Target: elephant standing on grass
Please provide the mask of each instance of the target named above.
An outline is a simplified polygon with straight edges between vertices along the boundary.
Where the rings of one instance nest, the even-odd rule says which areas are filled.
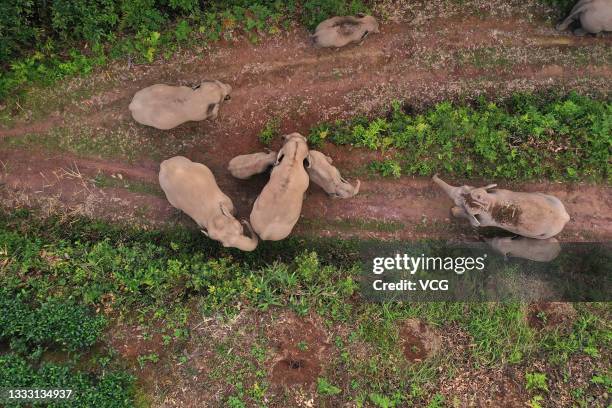
[[[193,219],[207,236],[222,243],[224,247],[234,247],[244,251],[253,251],[257,246],[258,240],[247,221],[243,221],[251,232],[251,237],[244,235],[243,225],[233,216],[235,211],[231,199],[220,190],[212,173],[205,165],[193,162],[183,156],[177,156],[162,162],[160,166],[159,181],[162,189],[171,205],[181,210]]]
[[[456,206],[452,207],[451,211],[454,216],[468,219],[472,226],[479,227],[498,227],[525,237],[540,239],[547,239],[560,233],[570,218],[562,202],[554,196],[538,193],[513,192],[509,190],[497,189],[495,184],[488,185],[480,188],[464,185],[459,187],[450,186],[435,175],[432,180],[441,187],[454,202]]]

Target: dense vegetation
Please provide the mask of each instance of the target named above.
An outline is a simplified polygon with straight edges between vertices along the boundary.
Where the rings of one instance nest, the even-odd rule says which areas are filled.
[[[57,407],[76,407],[125,408],[133,407],[132,387],[133,379],[129,374],[122,372],[113,372],[95,376],[75,370],[68,364],[63,364],[44,362],[37,367],[28,359],[16,353],[0,355],[0,389],[12,388],[33,389],[54,389],[73,390],[72,398],[67,400],[51,400],[44,402],[34,403],[33,406]],[[16,403],[0,399],[3,407],[23,407],[23,403]]]
[[[31,308],[25,299],[27,292],[14,293],[4,288],[0,288],[0,309],[2,313],[0,317],[0,338],[10,342],[11,348],[25,350],[34,345],[45,344],[65,348],[72,351],[92,346],[98,339],[106,324],[105,319],[101,316],[91,318],[87,310],[81,307],[53,298],[44,301],[36,308]]]
[[[372,168],[385,176],[399,177],[402,173],[428,176],[441,171],[455,176],[502,178],[520,180],[548,178],[555,180],[611,180],[612,175],[609,160],[612,149],[612,104],[573,93],[565,96],[518,94],[508,100],[497,103],[483,98],[473,104],[455,105],[449,102],[440,103],[423,113],[415,114],[397,101],[388,116],[371,119],[362,117],[351,120],[318,125],[309,133],[309,142],[315,146],[325,141],[343,145],[347,144],[385,152],[385,159],[372,164]]]
[[[8,352],[0,354],[0,391],[7,388],[69,389],[73,391],[73,396],[67,403],[58,400],[57,404],[39,404],[47,406],[62,406],[131,407],[133,378],[122,370],[98,373],[80,371],[74,368],[74,362],[69,361],[61,363],[45,361],[45,353],[82,352],[89,350],[99,341],[103,331],[106,327],[106,320],[103,316],[92,314],[89,308],[74,303],[69,296],[58,296],[50,295],[44,299],[36,299],[39,293],[27,285],[21,290],[10,290],[3,286],[0,291],[0,351],[4,343],[8,345]],[[3,399],[9,397],[3,393],[0,397],[0,403],[7,407],[23,405]]]
[[[96,66],[105,64],[110,58],[127,57],[137,62],[151,62],[159,53],[168,58],[180,47],[198,45],[223,38],[230,39],[243,32],[253,42],[261,36],[274,34],[298,20],[311,29],[328,16],[366,11],[366,5],[360,0],[293,0],[289,1],[271,0],[241,0],[201,2],[197,0],[94,0],[82,1],[58,0],[51,2],[40,0],[26,1],[11,0],[0,3],[0,99],[24,84],[35,81],[49,83],[68,75],[87,74]]]

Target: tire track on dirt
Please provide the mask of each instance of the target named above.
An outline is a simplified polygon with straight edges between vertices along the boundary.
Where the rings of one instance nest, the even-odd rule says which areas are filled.
[[[416,30],[409,24],[385,24],[380,34],[371,36],[361,45],[340,50],[316,49],[309,45],[306,30],[295,30],[282,37],[274,37],[257,46],[244,41],[227,49],[224,42],[215,45],[203,64],[201,58],[185,58],[187,63],[158,63],[147,66],[135,66],[134,70],[138,80],[122,84],[119,89],[78,102],[79,108],[73,108],[64,113],[79,116],[80,122],[94,126],[104,122],[104,111],[125,110],[133,94],[139,89],[157,82],[176,83],[196,83],[203,79],[214,78],[231,83],[236,94],[243,93],[254,98],[260,107],[272,99],[295,97],[304,94],[319,97],[327,94],[346,95],[357,88],[376,83],[394,82],[399,88],[421,87],[425,84],[443,83],[452,80],[488,77],[501,81],[513,79],[537,79],[592,76],[608,77],[612,76],[610,67],[561,67],[556,64],[536,64],[517,67],[508,73],[495,68],[450,70],[446,67],[432,68],[413,61],[415,54],[468,50],[486,46],[554,47],[560,50],[605,44],[612,45],[612,36],[601,38],[584,37],[580,38],[561,34],[540,23],[530,23],[517,19],[482,19],[471,17],[464,20],[453,18],[435,18],[423,30]],[[0,138],[17,136],[30,133],[43,133],[64,123],[55,114],[38,122],[17,124],[10,129],[0,130]],[[240,112],[252,113],[252,106],[240,107],[233,110],[227,105],[227,115],[235,115]],[[90,107],[93,113],[82,113],[82,104]]]

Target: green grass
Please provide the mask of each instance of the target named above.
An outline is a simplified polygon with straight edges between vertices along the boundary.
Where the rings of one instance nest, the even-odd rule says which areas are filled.
[[[437,172],[451,174],[455,177],[481,177],[520,180],[548,179],[570,181],[584,180],[610,182],[612,175],[609,159],[612,146],[612,107],[610,103],[572,93],[567,96],[539,94],[517,94],[508,100],[497,102],[480,99],[472,104],[453,104],[445,101],[419,114],[406,114],[401,104],[395,101],[388,116],[371,119],[362,117],[351,120],[318,125],[309,133],[309,138],[315,145],[324,140],[341,145],[351,145],[368,149],[392,152],[395,158],[372,163],[370,168],[386,176],[398,177],[400,174],[430,176]]]
[[[132,321],[143,327],[143,336],[148,339],[156,333],[162,334],[168,355],[145,351],[134,362],[133,370],[162,368],[169,364],[180,364],[186,375],[192,370],[190,356],[182,351],[186,344],[204,349],[210,370],[200,374],[202,380],[230,406],[257,405],[267,401],[288,404],[287,395],[273,391],[267,373],[275,347],[261,323],[289,310],[302,317],[314,316],[330,334],[330,357],[323,362],[323,369],[315,383],[319,402],[332,406],[344,402],[396,405],[439,406],[445,398],[436,389],[437,381],[462,371],[491,367],[516,366],[530,373],[539,371],[529,365],[535,360],[546,360],[554,367],[564,367],[572,357],[591,358],[608,352],[611,338],[606,316],[610,314],[610,304],[577,304],[578,319],[564,330],[540,331],[528,327],[525,306],[518,303],[461,303],[457,302],[393,303],[372,303],[363,301],[358,289],[359,269],[356,263],[359,245],[356,241],[297,239],[263,245],[253,254],[223,248],[194,231],[178,228],[164,231],[132,229],[85,219],[41,219],[31,212],[22,210],[3,213],[0,220],[0,285],[6,293],[21,293],[20,297],[6,297],[7,302],[17,302],[23,313],[29,313],[50,302],[63,302],[63,308],[41,308],[54,315],[89,321],[92,314],[78,315],[89,310],[101,310],[110,305],[113,311],[107,318],[111,324],[118,319]],[[419,364],[407,363],[403,356],[399,329],[403,320],[417,317],[440,331],[464,335],[470,345],[462,351],[445,351]],[[65,338],[73,330],[72,326],[43,325],[46,335],[37,339]],[[191,329],[203,322],[218,322],[226,335],[211,337]],[[574,398],[578,401],[607,385],[603,374]],[[294,346],[306,353],[317,345],[303,341]],[[92,341],[78,336],[70,336],[87,349]],[[22,307],[23,299],[36,299],[33,303]],[[9,319],[7,327],[16,327],[14,319]]]
[[[279,128],[279,122],[278,118],[274,118],[266,123],[266,124],[262,130],[259,134],[258,138],[259,138],[260,142],[266,146],[270,145],[272,141],[280,135]]]

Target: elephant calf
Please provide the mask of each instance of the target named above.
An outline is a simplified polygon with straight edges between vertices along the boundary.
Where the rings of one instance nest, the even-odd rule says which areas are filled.
[[[349,16],[333,17],[322,22],[317,26],[314,33],[311,38],[314,45],[320,47],[334,47],[339,48],[347,45],[351,43],[357,43],[363,40],[370,33],[379,33],[379,28],[378,23],[374,17],[367,15],[359,14],[355,16]]]
[[[441,187],[454,202],[456,206],[451,209],[453,216],[467,218],[473,226],[488,226],[499,227],[522,236],[539,239],[547,239],[560,233],[570,218],[562,202],[554,196],[538,193],[515,192],[496,188],[496,183],[480,188],[469,186],[452,187],[440,179],[435,175],[432,180]]]
[[[171,129],[187,121],[200,121],[206,119],[216,119],[220,105],[225,100],[230,100],[231,86],[217,81],[204,81],[195,89],[185,86],[173,86],[158,84],[142,89],[135,94],[129,106],[133,119],[142,124],[164,130]]]
[[[344,198],[349,198],[355,196],[359,191],[361,181],[357,180],[355,186],[352,185],[341,176],[337,168],[332,165],[333,160],[319,151],[310,150],[310,166],[307,171],[311,181],[318,185],[328,194],[333,197]]]
[[[262,240],[281,240],[288,236],[299,219],[305,192],[309,184],[309,178],[303,163],[309,162],[309,153],[306,138],[297,133],[282,136],[285,142],[278,154],[275,166],[272,170],[270,179],[256,200],[250,215],[250,220],[254,230]]]
[[[234,216],[234,207],[231,199],[220,190],[212,173],[205,165],[193,162],[183,156],[177,156],[161,162],[159,177],[160,184],[170,204],[186,213],[202,228],[202,232],[212,239],[219,241],[226,247],[234,247],[244,251],[253,251],[259,242],[247,221],[244,221],[251,231],[252,238],[245,236],[243,232],[243,226]]]
[[[612,31],[612,0],[579,0],[571,11],[569,15],[564,21],[557,25],[556,29],[560,31],[566,30],[575,20],[580,20],[581,28],[574,30],[574,34],[580,36],[588,33],[595,34],[605,31]]]
[[[536,238],[516,237],[498,237],[485,240],[491,247],[505,257],[517,257],[540,262],[550,262],[556,258],[561,251],[561,247],[558,241],[554,238],[540,240]]]
[[[261,152],[237,156],[235,157],[229,162],[228,169],[232,176],[239,179],[247,179],[256,174],[262,173],[275,163],[277,155],[276,152],[271,151],[267,153]]]

